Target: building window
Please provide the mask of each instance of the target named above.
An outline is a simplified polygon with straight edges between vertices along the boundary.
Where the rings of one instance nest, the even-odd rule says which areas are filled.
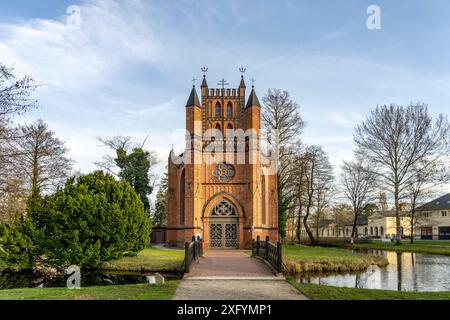
[[[366,226],[365,228],[364,231],[365,229],[364,234],[367,235],[368,235],[368,229]]]
[[[215,137],[219,139],[221,136],[221,126],[218,124],[216,124],[215,131]]]
[[[373,227],[370,227],[370,235],[373,235]]]
[[[431,216],[431,213],[429,212],[424,212],[423,215],[423,217],[428,218],[432,217]]]
[[[227,106],[227,116],[228,118],[232,118],[233,116],[233,107],[231,102],[229,102]]]
[[[378,236],[378,227],[375,227],[375,236]]]
[[[230,122],[227,126],[227,133],[226,131],[227,137],[232,137],[233,135],[233,126]]]
[[[219,217],[236,216],[237,216],[237,214],[236,209],[232,203],[224,199],[221,201],[213,207],[211,214],[211,216]]]
[[[441,211],[441,216],[443,217],[447,217],[447,211]]]
[[[216,103],[215,112],[215,116],[217,117],[221,117],[221,106],[219,102]]]
[[[184,225],[185,221],[185,179],[185,170],[183,170],[181,175],[180,184],[180,224],[183,225]]]
[[[384,236],[384,230],[382,226],[380,228],[380,236]]]

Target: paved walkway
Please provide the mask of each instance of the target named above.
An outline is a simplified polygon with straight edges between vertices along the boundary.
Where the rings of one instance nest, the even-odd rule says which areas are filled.
[[[255,258],[252,258],[242,250],[209,250],[202,259],[201,258],[197,264],[193,265],[193,269],[189,275],[189,277],[212,277],[210,276],[219,277],[274,277],[273,272],[262,262]]]
[[[175,300],[306,300],[307,298],[300,293],[286,281],[283,276],[276,276],[265,263],[255,258],[252,258],[243,251],[235,250],[210,250],[206,254],[198,263],[192,265],[193,268],[190,274],[186,274],[182,281],[178,287],[173,298]]]

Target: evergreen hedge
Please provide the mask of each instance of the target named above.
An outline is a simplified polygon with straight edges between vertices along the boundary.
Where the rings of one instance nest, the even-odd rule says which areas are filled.
[[[135,254],[148,245],[151,228],[151,222],[140,198],[127,181],[116,181],[112,176],[101,171],[97,171],[91,174],[69,179],[64,188],[57,190],[53,195],[30,201],[28,218],[32,223],[30,232],[33,244],[27,244],[21,248],[33,248],[32,252],[28,252],[35,263],[39,261],[47,265],[60,267],[74,264],[80,267],[91,268],[99,267],[105,261],[119,258],[127,254]],[[3,244],[4,249],[9,255],[9,262],[20,252],[20,248],[13,250]],[[12,235],[11,231],[17,228],[14,224],[4,228],[6,234]],[[2,237],[0,245],[4,242]]]

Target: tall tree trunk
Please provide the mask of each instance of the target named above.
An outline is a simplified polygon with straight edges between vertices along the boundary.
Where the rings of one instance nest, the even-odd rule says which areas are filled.
[[[395,188],[395,192],[394,196],[395,198],[395,202],[396,222],[396,245],[402,244],[401,243],[401,222],[400,217],[399,198],[399,188],[398,183],[396,183]]]
[[[307,222],[310,212],[310,206],[308,205],[306,209],[306,213],[303,219],[303,223],[305,227],[305,229],[310,239],[311,246],[316,244],[316,241],[313,234],[310,229]]]
[[[301,223],[302,225],[301,217],[302,219],[301,212],[302,208],[300,204],[298,212],[297,225],[296,236],[298,243],[301,243]]]
[[[358,215],[355,214],[353,223],[351,236],[350,243],[353,244],[354,242],[354,238],[358,235],[355,235],[356,231],[356,227],[357,219]]]

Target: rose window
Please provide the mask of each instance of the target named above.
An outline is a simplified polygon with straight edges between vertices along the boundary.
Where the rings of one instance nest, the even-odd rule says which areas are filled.
[[[217,178],[220,182],[226,182],[231,180],[235,175],[235,170],[233,166],[229,164],[225,163],[221,163],[214,168],[213,172],[213,176]]]

